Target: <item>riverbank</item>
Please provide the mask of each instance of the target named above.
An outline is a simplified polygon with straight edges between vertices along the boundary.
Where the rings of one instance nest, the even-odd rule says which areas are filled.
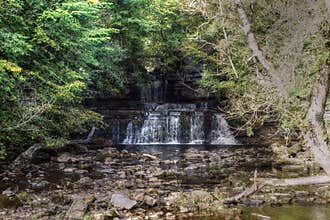
[[[246,219],[246,212],[244,206],[258,207],[271,205],[278,206],[285,204],[326,204],[330,201],[329,184],[324,184],[315,186],[293,187],[265,187],[255,194],[241,201],[237,206],[223,204],[223,199],[239,193],[252,184],[252,179],[257,168],[258,178],[277,178],[307,176],[319,173],[319,168],[311,163],[299,164],[281,160],[273,152],[280,151],[280,145],[275,149],[268,146],[207,146],[203,145],[189,146],[163,145],[135,146],[126,145],[118,146],[103,146],[95,145],[73,145],[57,151],[51,150],[42,150],[37,153],[31,163],[7,171],[1,175],[1,185],[2,195],[0,199],[0,218],[7,219],[111,219],[115,218],[124,219],[192,219],[197,216],[215,215],[218,219],[222,217],[231,218]]]

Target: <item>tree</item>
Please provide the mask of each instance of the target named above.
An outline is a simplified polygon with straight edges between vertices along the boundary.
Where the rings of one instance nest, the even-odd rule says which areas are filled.
[[[227,111],[231,117],[240,119],[239,123],[244,125],[238,129],[246,129],[248,134],[253,134],[252,128],[270,119],[277,121],[279,125],[279,130],[285,134],[289,145],[291,136],[299,137],[301,141],[306,143],[317,161],[325,171],[329,175],[330,156],[328,146],[329,135],[326,131],[323,118],[329,86],[329,29],[328,18],[329,14],[324,6],[327,1],[271,1],[239,0],[231,1],[221,0],[217,2],[201,1],[186,1],[186,7],[192,11],[201,12],[208,20],[202,28],[199,41],[215,49],[216,53],[207,53],[206,56],[215,68],[207,70],[204,74],[203,84],[213,92],[223,94],[228,98]],[[264,181],[256,184],[239,195],[228,200],[234,201],[253,192],[266,184],[275,185],[285,185],[308,184],[326,182],[330,180],[329,176],[317,176],[299,179],[277,180]],[[225,66],[230,68],[216,68]],[[241,24],[242,29],[236,24]]]
[[[118,47],[110,42],[111,33],[117,31],[112,28],[108,28],[99,22],[101,10],[108,8],[109,4],[96,1],[64,1],[60,0],[44,1],[5,0],[0,2],[0,40],[5,43],[0,45],[0,66],[1,98],[0,119],[1,123],[0,136],[0,145],[3,158],[6,152],[21,150],[20,148],[38,141],[53,145],[57,145],[59,141],[64,142],[72,133],[84,131],[84,124],[98,121],[100,116],[82,108],[81,104],[82,96],[94,73],[107,71],[106,66],[108,61],[105,56],[119,57]],[[116,80],[110,85],[116,88]]]

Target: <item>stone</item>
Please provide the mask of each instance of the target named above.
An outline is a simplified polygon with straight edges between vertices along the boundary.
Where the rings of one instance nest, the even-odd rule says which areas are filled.
[[[113,194],[111,198],[111,203],[115,206],[120,208],[124,208],[129,210],[133,208],[133,207],[138,203],[134,200],[129,199],[126,195],[122,194]]]
[[[71,155],[67,153],[64,153],[62,154],[56,159],[58,163],[59,162],[62,163],[73,162],[74,158],[73,159]]]
[[[144,154],[141,156],[145,156],[143,157],[153,160],[158,160],[158,157],[155,156],[150,154]]]
[[[191,196],[195,201],[208,202],[212,202],[214,199],[212,195],[208,192],[201,190],[195,190],[191,192]]]
[[[66,214],[66,219],[83,219],[84,215],[87,210],[89,205],[92,203],[95,198],[94,196],[90,195],[80,195],[73,198],[73,201],[67,213]]]
[[[275,143],[271,145],[272,150],[275,155],[280,158],[283,159],[288,157],[288,154],[287,147],[283,145],[277,144],[279,143]]]
[[[188,213],[189,211],[190,210],[186,207],[179,207],[181,213]]]
[[[124,150],[121,151],[122,154],[126,154],[126,155],[130,153],[128,151],[124,149]]]
[[[165,214],[165,218],[168,220],[175,220],[175,218],[176,218],[174,214],[170,212],[168,212]]]
[[[156,205],[157,203],[157,199],[154,198],[150,196],[146,195],[144,198],[144,200],[145,204],[146,204],[152,207]]]
[[[134,198],[137,202],[138,201],[143,202],[144,200],[144,193],[142,192],[138,193],[134,196]]]
[[[93,181],[94,180],[89,177],[83,177],[77,181],[77,184],[85,186],[92,185]]]
[[[157,220],[161,219],[161,217],[165,214],[161,211],[159,212],[152,213],[154,212],[152,212],[147,215],[146,218],[147,219]]]
[[[89,171],[87,170],[82,170],[84,169],[80,170],[76,170],[75,173],[80,174],[80,175],[89,173]]]
[[[105,220],[105,218],[103,214],[101,213],[97,213],[92,216],[92,220]]]
[[[116,174],[119,175],[120,178],[125,179],[126,178],[126,174],[125,171],[120,171]]]
[[[75,168],[65,168],[63,171],[66,173],[73,173],[75,170]]]
[[[300,197],[308,196],[311,194],[307,191],[295,191],[294,194],[295,192],[295,196]]]
[[[1,193],[4,195],[8,196],[9,197],[15,195],[15,192],[13,191],[9,188],[5,190]]]
[[[41,189],[45,188],[51,184],[47,181],[43,180],[39,182],[32,182],[31,185],[32,189]]]

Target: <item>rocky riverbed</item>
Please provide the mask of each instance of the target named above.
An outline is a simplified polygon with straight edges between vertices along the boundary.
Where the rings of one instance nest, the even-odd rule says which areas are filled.
[[[1,174],[0,219],[93,219],[97,220],[108,219],[195,219],[199,216],[217,216],[216,219],[244,219],[245,213],[243,206],[279,205],[294,203],[313,203],[324,204],[330,201],[330,195],[329,184],[305,187],[278,188],[264,187],[261,191],[250,197],[242,200],[237,206],[223,204],[223,199],[241,192],[252,183],[251,179],[256,171],[259,178],[270,178],[293,177],[311,175],[319,172],[318,167],[305,162],[300,164],[288,162],[282,155],[282,162],[274,162],[274,158],[282,147],[256,146],[177,146],[173,145],[161,146],[118,146],[80,145],[76,144],[55,150],[49,149],[36,151],[30,163],[15,167],[4,167],[5,171]]]

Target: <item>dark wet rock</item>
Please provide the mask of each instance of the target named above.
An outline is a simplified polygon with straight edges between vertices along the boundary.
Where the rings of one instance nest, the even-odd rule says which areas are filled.
[[[129,210],[133,208],[137,203],[136,201],[129,199],[126,195],[122,194],[113,194],[111,198],[111,203],[115,206],[120,208],[124,208]]]
[[[68,152],[74,154],[82,154],[88,152],[88,149],[86,145],[79,144],[75,143],[70,143],[72,144],[68,144],[63,147],[57,149],[57,152]]]
[[[95,199],[94,196],[90,195],[80,195],[73,198],[73,201],[67,213],[66,214],[66,219],[71,220],[78,219],[82,219],[89,206],[93,201]]]
[[[55,149],[47,148],[42,148],[35,151],[32,156],[31,162],[35,164],[38,164],[50,162],[52,157],[56,157],[57,155],[57,153]]]
[[[15,196],[11,196],[1,195],[0,193],[0,209],[4,208],[11,209],[15,209],[23,205],[21,201]]]

